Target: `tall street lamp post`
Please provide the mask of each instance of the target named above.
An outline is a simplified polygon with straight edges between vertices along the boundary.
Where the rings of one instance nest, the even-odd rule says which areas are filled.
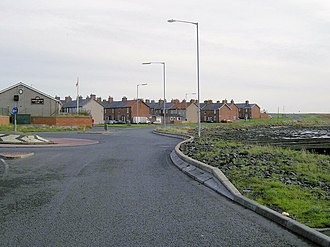
[[[144,83],[140,84],[137,84],[137,91],[136,106],[136,110],[137,122],[137,124],[139,120],[138,115],[138,100],[139,102],[138,94],[139,86],[146,86],[147,84],[148,83]]]
[[[200,138],[201,134],[201,129],[200,112],[200,94],[199,71],[199,35],[198,22],[193,22],[181,20],[177,20],[171,19],[167,21],[170,23],[178,22],[183,23],[192,24],[196,26],[196,31],[197,37],[196,41],[197,45],[196,47],[197,53],[197,85],[198,103],[198,135]]]
[[[162,64],[163,68],[163,83],[164,99],[164,104],[163,108],[164,116],[163,123],[164,121],[164,128],[166,128],[166,79],[165,66],[165,62],[146,62],[142,63],[143,65],[158,64]]]

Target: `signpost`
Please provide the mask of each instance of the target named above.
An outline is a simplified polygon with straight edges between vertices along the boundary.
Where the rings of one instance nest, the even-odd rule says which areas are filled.
[[[12,113],[14,116],[14,132],[18,131],[17,130],[17,120],[16,116],[18,112],[18,108],[16,106],[12,108]]]

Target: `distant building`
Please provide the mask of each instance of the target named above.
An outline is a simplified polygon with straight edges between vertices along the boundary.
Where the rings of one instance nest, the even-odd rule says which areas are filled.
[[[247,99],[245,103],[235,103],[239,110],[239,118],[242,119],[257,119],[262,118],[261,111],[260,113],[260,108],[257,104],[253,103],[251,105]]]
[[[162,123],[164,123],[164,100],[161,100],[161,99],[157,102],[156,102],[153,100],[149,101],[148,99],[146,102],[146,103],[149,107],[150,111],[150,115],[151,119],[152,122],[159,119],[160,118]],[[165,109],[166,123],[170,123],[170,121],[174,121],[172,120],[178,116],[173,116],[173,115],[169,113],[169,109],[170,109],[176,104],[173,102],[165,102]]]
[[[29,114],[32,116],[51,116],[59,113],[61,109],[62,105],[61,101],[51,96],[21,82],[10,87],[0,91],[0,108],[4,108],[9,109],[10,112],[13,107],[18,107],[18,114]]]
[[[170,118],[172,115],[172,121],[181,121],[187,123],[197,123],[198,115],[198,108],[197,104],[193,101],[189,102],[186,102],[184,99],[182,102],[175,100],[173,101],[174,105],[169,109],[169,114]],[[176,115],[176,120],[175,118]]]
[[[236,120],[236,111],[231,108],[226,102],[220,103],[220,101],[216,102],[218,103],[213,103],[210,99],[202,104],[201,105],[201,121],[204,122],[220,122],[223,120]]]
[[[130,121],[131,123],[133,120],[133,118],[138,116],[141,117],[150,117],[150,109],[148,105],[146,103],[139,99],[137,105],[137,100],[129,100],[125,97],[122,98],[122,101],[113,101],[113,98],[109,97],[109,98],[108,102],[102,102],[103,108],[104,106],[104,111],[105,121],[114,120],[126,122]]]
[[[78,105],[79,113],[83,113],[84,112],[90,114],[90,115],[93,120],[95,124],[99,124],[104,123],[104,110],[103,105],[99,102],[95,100],[95,97],[90,97],[86,99],[82,99],[82,97],[80,97],[78,103],[79,101],[79,107]],[[63,104],[61,112],[64,113],[69,113],[76,114],[77,112],[77,100],[72,100],[70,96],[66,96],[64,101],[63,99],[62,101],[62,105]]]

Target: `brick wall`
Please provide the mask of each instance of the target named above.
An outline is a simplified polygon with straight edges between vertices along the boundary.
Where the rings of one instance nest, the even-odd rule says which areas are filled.
[[[258,106],[254,106],[251,111],[251,118],[254,119],[260,119],[261,117],[260,108]]]
[[[9,116],[0,116],[0,125],[5,125],[9,124]]]
[[[92,119],[89,117],[32,117],[32,124],[43,124],[51,126],[81,126],[92,127]]]
[[[150,108],[142,102],[140,101],[139,100],[138,107],[138,115],[141,117],[149,117],[150,115]],[[131,116],[132,118],[137,116],[136,113],[137,113],[136,104],[136,102],[132,107],[131,112],[132,116]]]

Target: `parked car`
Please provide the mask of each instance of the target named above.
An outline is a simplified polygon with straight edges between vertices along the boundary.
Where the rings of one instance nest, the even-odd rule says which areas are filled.
[[[117,124],[126,124],[126,122],[121,120],[119,120],[118,119]]]
[[[107,120],[106,119],[105,124],[116,124],[117,122],[117,120]]]
[[[225,119],[221,120],[221,123],[232,123],[232,120],[228,119]]]
[[[137,124],[149,124],[151,123],[149,119],[146,117],[133,117],[133,119],[132,123]]]

